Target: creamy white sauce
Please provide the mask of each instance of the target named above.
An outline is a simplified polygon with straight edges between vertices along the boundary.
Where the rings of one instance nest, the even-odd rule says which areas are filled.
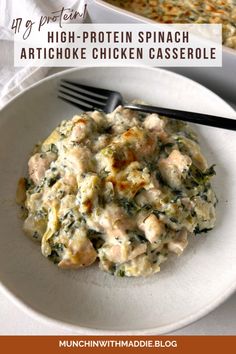
[[[213,168],[207,168],[207,162],[201,152],[195,135],[186,124],[153,114],[145,115],[125,109],[121,106],[109,115],[97,111],[76,116],[71,120],[62,122],[42,144],[37,147],[35,153],[29,160],[29,178],[20,181],[18,192],[18,202],[24,206],[26,214],[24,229],[27,234],[41,242],[42,253],[63,268],[77,268],[89,265],[98,260],[100,269],[118,276],[145,276],[158,272],[161,263],[167,259],[170,251],[180,255],[187,246],[189,234],[206,231],[214,226],[216,198],[209,181],[214,172]]]

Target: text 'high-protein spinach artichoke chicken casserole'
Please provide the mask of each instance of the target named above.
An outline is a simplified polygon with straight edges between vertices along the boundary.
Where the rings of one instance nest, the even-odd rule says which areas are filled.
[[[222,41],[225,46],[236,49],[236,0],[106,0],[106,2],[150,19],[162,23],[195,23],[202,24],[207,23],[218,24],[222,24]]]
[[[77,268],[90,265],[98,260],[101,269],[117,276],[145,276],[158,272],[161,264],[167,259],[170,253],[181,254],[187,245],[189,235],[207,231],[214,226],[216,198],[209,181],[215,169],[207,166],[206,160],[202,154],[196,136],[187,124],[154,114],[144,114],[125,109],[120,106],[114,112],[107,114],[97,111],[84,113],[60,124],[42,144],[37,145],[28,163],[30,177],[20,179],[17,192],[17,201],[22,207],[25,219],[24,224],[25,233],[41,243],[42,254],[63,268]]]

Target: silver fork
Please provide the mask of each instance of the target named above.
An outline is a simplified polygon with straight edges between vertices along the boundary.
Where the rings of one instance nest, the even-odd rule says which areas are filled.
[[[215,127],[232,130],[236,130],[236,120],[228,118],[193,112],[158,107],[138,104],[129,104],[125,102],[120,92],[85,85],[75,82],[62,79],[58,91],[58,97],[84,111],[99,110],[109,113],[113,111],[117,106],[121,105],[126,108],[147,113],[155,113],[179,120]]]

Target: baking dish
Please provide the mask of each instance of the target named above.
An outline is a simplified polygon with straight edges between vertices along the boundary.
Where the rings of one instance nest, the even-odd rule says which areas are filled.
[[[236,92],[236,50],[223,46],[222,57],[223,64],[222,68],[186,68],[182,67],[174,68],[168,68],[172,71],[185,75],[205,85],[228,100],[235,102],[236,98],[234,92]],[[88,5],[88,12],[89,20],[94,23],[157,23],[154,21],[128,11],[121,9],[102,0],[95,0]]]

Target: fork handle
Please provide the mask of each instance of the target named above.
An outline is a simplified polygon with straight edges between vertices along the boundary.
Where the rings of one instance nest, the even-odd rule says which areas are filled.
[[[176,119],[189,122],[220,128],[236,131],[236,120],[212,115],[204,114],[193,112],[177,110],[159,107],[145,105],[137,104],[125,104],[123,107],[147,113],[155,113],[166,116],[170,118]]]

